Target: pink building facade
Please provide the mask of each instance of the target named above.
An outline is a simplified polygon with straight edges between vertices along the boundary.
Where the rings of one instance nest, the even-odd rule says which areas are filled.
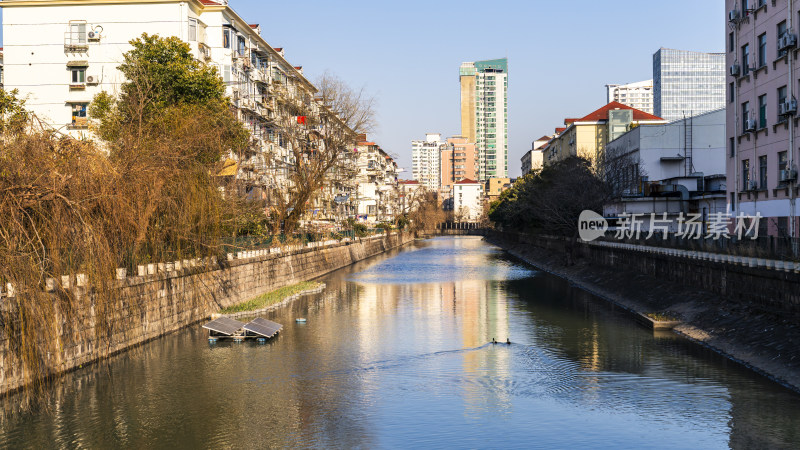
[[[761,232],[776,236],[798,236],[797,201],[798,194],[797,171],[800,143],[798,132],[797,97],[800,90],[800,64],[798,60],[797,31],[800,27],[800,0],[726,0],[726,60],[728,68],[727,84],[726,131],[728,148],[726,169],[728,198],[731,214],[763,215]]]

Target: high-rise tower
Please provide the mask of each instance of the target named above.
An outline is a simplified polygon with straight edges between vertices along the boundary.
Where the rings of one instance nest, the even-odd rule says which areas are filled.
[[[507,98],[508,76],[507,58],[491,60],[461,63],[460,72],[461,98],[461,135],[476,144],[477,154],[476,166],[479,180],[483,181],[493,178],[507,177],[508,169],[508,143]]]

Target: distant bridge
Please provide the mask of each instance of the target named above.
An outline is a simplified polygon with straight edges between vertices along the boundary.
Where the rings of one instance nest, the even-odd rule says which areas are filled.
[[[485,236],[489,229],[483,224],[476,222],[445,222],[440,224],[439,223],[438,232],[441,235],[472,235]]]

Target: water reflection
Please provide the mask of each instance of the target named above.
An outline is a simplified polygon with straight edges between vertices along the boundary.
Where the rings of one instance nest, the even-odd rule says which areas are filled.
[[[271,313],[268,318],[286,325],[280,336],[266,345],[222,343],[209,347],[199,326],[161,339],[114,359],[110,364],[77,371],[53,388],[48,411],[5,415],[0,421],[0,446],[5,447],[389,447],[440,446],[455,447],[798,447],[799,397],[673,335],[656,337],[627,317],[559,279],[523,268],[477,238],[442,238],[326,276],[327,290]],[[295,317],[307,317],[307,324],[295,324]],[[4,401],[5,408],[13,409],[14,398]],[[494,338],[514,344],[488,344]]]

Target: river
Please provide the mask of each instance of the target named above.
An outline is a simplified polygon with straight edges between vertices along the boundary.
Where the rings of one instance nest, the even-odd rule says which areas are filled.
[[[671,333],[655,333],[635,323],[631,317],[558,278],[530,269],[477,237],[448,237],[423,241],[323,277],[328,288],[321,294],[306,296],[265,316],[285,326],[279,336],[266,344],[209,343],[200,325],[172,334],[103,363],[68,374],[50,390],[50,398],[27,412],[16,412],[16,395],[4,400],[5,412],[0,420],[0,448],[242,448],[297,447],[352,448],[398,447],[519,448],[800,448],[800,396]],[[305,325],[294,322],[297,317],[307,317]]]

